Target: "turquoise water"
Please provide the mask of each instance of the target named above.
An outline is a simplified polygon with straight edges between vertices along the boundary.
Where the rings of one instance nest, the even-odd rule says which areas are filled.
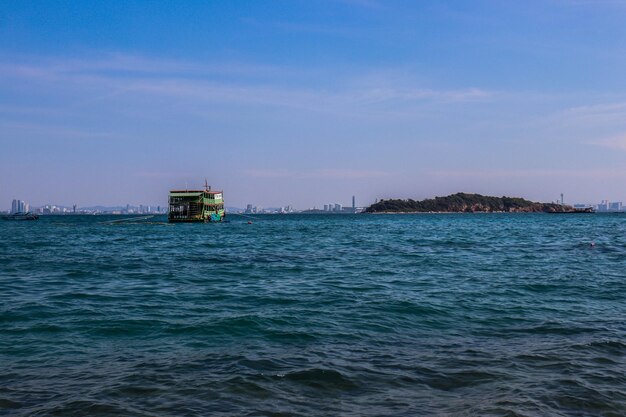
[[[87,216],[48,216],[36,222],[0,222],[0,415],[227,416],[363,416],[453,415],[476,416],[626,416],[626,215],[454,214],[448,215],[261,216],[252,223],[232,215],[230,224],[168,224],[102,223],[119,217]]]

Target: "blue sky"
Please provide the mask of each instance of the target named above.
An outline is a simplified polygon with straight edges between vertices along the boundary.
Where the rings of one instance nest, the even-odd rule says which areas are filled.
[[[13,197],[37,204],[165,204],[168,189],[184,186],[201,186],[205,178],[224,191],[228,205],[293,206],[304,208],[331,202],[348,204],[353,194],[361,206],[381,197],[422,198],[462,191],[553,201],[562,191],[569,202],[595,202],[603,199],[626,200],[626,0],[461,1],[379,1],[375,0],[293,1],[104,2],[92,1],[1,2],[0,10],[0,208],[8,208]]]

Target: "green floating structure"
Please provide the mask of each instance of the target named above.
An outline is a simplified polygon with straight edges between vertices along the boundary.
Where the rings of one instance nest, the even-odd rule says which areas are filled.
[[[168,220],[170,223],[183,222],[220,222],[224,219],[225,215],[223,195],[222,191],[211,190],[205,180],[205,190],[173,190],[169,192],[169,209]]]

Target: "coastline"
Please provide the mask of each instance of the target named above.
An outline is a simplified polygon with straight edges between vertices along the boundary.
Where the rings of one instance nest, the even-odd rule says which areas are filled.
[[[394,211],[378,211],[376,212],[364,212],[360,214],[364,214],[435,214],[595,214],[595,212],[587,211],[565,211],[557,212],[535,211],[431,211],[427,212],[423,211],[408,211],[404,212]]]

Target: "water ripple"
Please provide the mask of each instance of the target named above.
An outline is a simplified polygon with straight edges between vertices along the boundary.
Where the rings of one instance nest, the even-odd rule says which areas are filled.
[[[96,216],[44,216],[37,222],[0,222],[0,414],[20,416],[182,416],[328,416],[413,416],[623,416],[626,405],[626,284],[623,271],[626,252],[626,216],[473,215],[462,215],[264,216],[252,225],[234,218],[231,223],[169,226],[134,223],[108,224]]]

